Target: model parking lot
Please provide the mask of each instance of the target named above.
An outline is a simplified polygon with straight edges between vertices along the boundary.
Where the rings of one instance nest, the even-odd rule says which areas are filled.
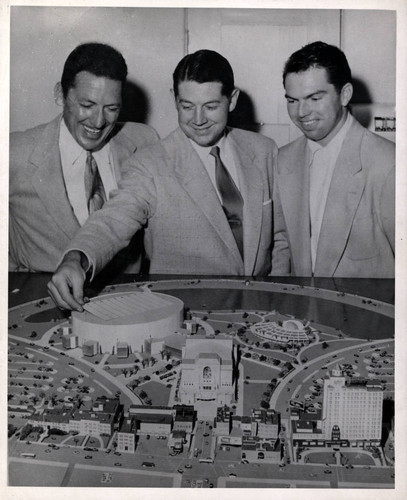
[[[271,474],[282,487],[286,484],[304,487],[314,483],[316,487],[326,487],[359,480],[359,476],[378,477],[385,485],[394,482],[391,467],[378,468],[374,460],[369,462],[365,455],[348,450],[341,451],[348,462],[338,465],[335,459],[316,457],[314,453],[303,452],[299,459],[291,452],[292,463],[284,467],[268,464],[241,463],[241,449],[237,446],[215,446],[214,464],[200,464],[199,459],[208,453],[216,439],[207,421],[200,426],[199,418],[191,441],[180,454],[171,453],[167,441],[139,433],[134,454],[115,453],[115,438],[77,434],[48,435],[32,432],[22,442],[13,437],[9,439],[10,477],[16,483],[28,464],[50,463],[59,470],[68,464],[64,477],[65,485],[97,486],[157,486],[156,476],[162,472],[169,475],[163,479],[165,485],[200,488],[219,487],[251,487],[262,484],[266,487],[276,487],[272,480],[265,479]],[[47,313],[47,301],[39,306],[35,304],[21,306],[24,314],[15,309],[9,344],[9,424],[21,430],[33,408],[39,410],[79,403],[86,409],[98,396],[119,397],[127,408],[133,400],[138,402],[137,391],[145,391],[153,406],[176,402],[176,386],[181,366],[176,365],[177,358],[158,355],[152,360],[133,352],[128,360],[121,360],[107,353],[90,358],[84,358],[77,349],[64,349],[58,327],[65,323],[63,317],[51,325],[39,322],[35,326],[21,318],[37,316],[52,318],[54,313]],[[296,401],[312,412],[321,410],[323,401],[323,383],[325,375],[336,366],[344,366],[350,377],[379,379],[387,398],[394,398],[394,340],[387,338],[366,339],[344,335],[340,331],[314,323],[309,345],[300,347],[280,346],[259,338],[249,330],[252,322],[271,321],[284,316],[258,308],[254,310],[218,311],[213,309],[191,310],[192,314],[201,315],[214,330],[224,331],[240,350],[241,376],[238,389],[240,396],[235,409],[238,414],[249,414],[252,408],[271,406],[282,413],[283,421],[289,417],[289,401]],[[170,381],[161,382],[158,374],[170,362],[174,373]],[[20,457],[27,450],[36,455],[33,459]],[[139,381],[136,390],[127,391],[135,380]],[[333,468],[331,473],[324,473],[326,462]],[[23,481],[34,481],[35,475],[28,474]],[[86,468],[93,470],[86,484]],[[200,455],[194,456],[194,447],[200,448]],[[143,462],[154,463],[153,467],[143,467]],[[30,339],[35,327],[36,336]]]

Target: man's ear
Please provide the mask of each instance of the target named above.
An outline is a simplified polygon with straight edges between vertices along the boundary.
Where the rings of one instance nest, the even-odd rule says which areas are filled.
[[[351,99],[353,94],[353,85],[349,82],[344,85],[341,90],[341,102],[342,106],[346,107]]]
[[[57,82],[54,88],[54,98],[55,102],[58,106],[62,106],[64,101],[62,88],[61,83],[62,82]]]
[[[239,89],[235,88],[232,93],[230,99],[229,108],[229,112],[231,112],[235,109],[238,99],[240,91]]]

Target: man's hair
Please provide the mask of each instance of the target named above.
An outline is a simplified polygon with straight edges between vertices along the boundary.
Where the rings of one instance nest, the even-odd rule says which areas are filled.
[[[192,54],[186,55],[178,64],[173,74],[173,88],[176,97],[178,94],[178,84],[184,81],[194,81],[198,83],[214,82],[218,82],[222,84],[222,95],[230,97],[234,89],[234,76],[232,68],[228,60],[215,51],[207,50],[200,50]]]
[[[298,73],[303,72],[313,67],[326,69],[329,83],[333,84],[338,94],[346,83],[352,83],[351,71],[348,62],[344,53],[338,48],[320,41],[308,44],[291,55],[285,64],[283,72],[283,85],[285,85],[286,76],[290,73]]]
[[[68,57],[65,63],[61,80],[61,84],[64,98],[67,96],[69,89],[75,86],[75,79],[77,74],[83,71],[86,71],[98,77],[105,77],[110,79],[119,81],[124,85],[127,75],[127,66],[124,58],[118,51],[109,45],[98,43],[86,43],[80,45],[73,50]]]

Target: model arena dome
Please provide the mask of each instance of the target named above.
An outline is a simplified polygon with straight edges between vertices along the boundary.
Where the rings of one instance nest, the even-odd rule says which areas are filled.
[[[303,344],[309,341],[310,328],[302,323],[301,321],[294,319],[286,320],[281,323],[275,322],[260,322],[251,326],[251,331],[255,334],[261,337],[275,342],[284,344],[290,342]]]
[[[81,313],[76,311],[72,312],[72,333],[78,336],[79,345],[82,346],[85,341],[98,341],[101,351],[112,353],[118,342],[126,342],[133,351],[141,351],[145,340],[150,338],[157,339],[163,338],[177,330],[183,321],[183,313],[184,303],[179,299],[169,295],[147,291],[135,291],[134,292],[107,294],[93,299],[84,306],[85,311]]]

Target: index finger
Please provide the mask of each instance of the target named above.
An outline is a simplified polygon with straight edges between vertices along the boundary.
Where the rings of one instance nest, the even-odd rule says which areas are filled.
[[[51,297],[57,306],[70,310],[76,310],[82,312],[83,308],[81,304],[75,300],[66,281],[62,281],[58,283],[57,287],[52,280],[48,284],[48,290]]]

